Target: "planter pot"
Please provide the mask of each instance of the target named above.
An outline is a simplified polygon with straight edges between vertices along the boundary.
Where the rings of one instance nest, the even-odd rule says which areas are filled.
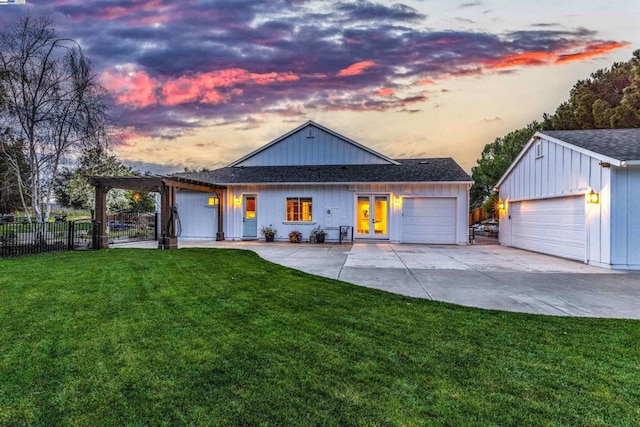
[[[265,241],[268,242],[273,242],[274,240],[274,236],[265,236]]]
[[[316,237],[315,235],[311,235],[309,238],[309,243],[316,243]]]
[[[290,242],[293,243],[301,243],[302,238],[298,238],[294,236],[295,237],[290,237]]]
[[[324,243],[325,241],[325,235],[323,234],[321,235],[315,235],[316,243]]]

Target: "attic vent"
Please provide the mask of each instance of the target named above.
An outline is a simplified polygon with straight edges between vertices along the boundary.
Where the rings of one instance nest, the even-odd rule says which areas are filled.
[[[313,133],[313,128],[311,127],[308,128],[308,133],[307,138],[315,138],[315,137]]]
[[[535,147],[535,157],[537,158],[541,158],[543,155],[541,142],[536,142]]]

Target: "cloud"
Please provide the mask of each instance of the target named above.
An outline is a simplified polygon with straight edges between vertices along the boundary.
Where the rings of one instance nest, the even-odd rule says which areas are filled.
[[[341,70],[336,75],[342,77],[349,76],[353,76],[361,74],[368,68],[372,67],[376,65],[376,63],[372,61],[365,61],[361,62],[355,63],[348,67]]]
[[[113,98],[112,113],[122,128],[131,129],[129,133],[167,139],[177,137],[213,123],[238,123],[242,126],[256,125],[243,120],[266,112],[287,118],[302,117],[317,110],[355,110],[398,111],[425,100],[424,86],[461,76],[514,72],[525,67],[556,66],[575,61],[583,61],[628,46],[624,41],[600,40],[594,31],[583,28],[555,31],[546,23],[533,24],[530,30],[495,33],[457,30],[437,31],[427,27],[427,16],[410,7],[400,4],[389,5],[365,0],[201,0],[136,2],[129,0],[57,0],[29,5],[31,13],[51,13],[61,34],[78,40]],[[7,8],[9,13],[0,15],[0,27],[15,21],[15,8]],[[457,7],[465,9],[484,5],[479,1],[468,1]]]

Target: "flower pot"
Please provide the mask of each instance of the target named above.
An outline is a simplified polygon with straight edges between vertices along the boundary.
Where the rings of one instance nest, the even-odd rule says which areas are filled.
[[[265,241],[268,242],[273,242],[274,240],[274,236],[265,236]]]
[[[325,235],[323,234],[319,234],[315,236],[316,242],[317,243],[324,243],[325,241]]]

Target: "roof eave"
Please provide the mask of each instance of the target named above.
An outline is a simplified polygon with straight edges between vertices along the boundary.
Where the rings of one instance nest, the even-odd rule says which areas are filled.
[[[347,185],[370,184],[385,184],[389,185],[406,184],[473,184],[475,181],[452,181],[447,181],[348,181],[326,182],[299,181],[275,182],[238,182],[216,183],[219,185],[229,186],[246,185]]]

